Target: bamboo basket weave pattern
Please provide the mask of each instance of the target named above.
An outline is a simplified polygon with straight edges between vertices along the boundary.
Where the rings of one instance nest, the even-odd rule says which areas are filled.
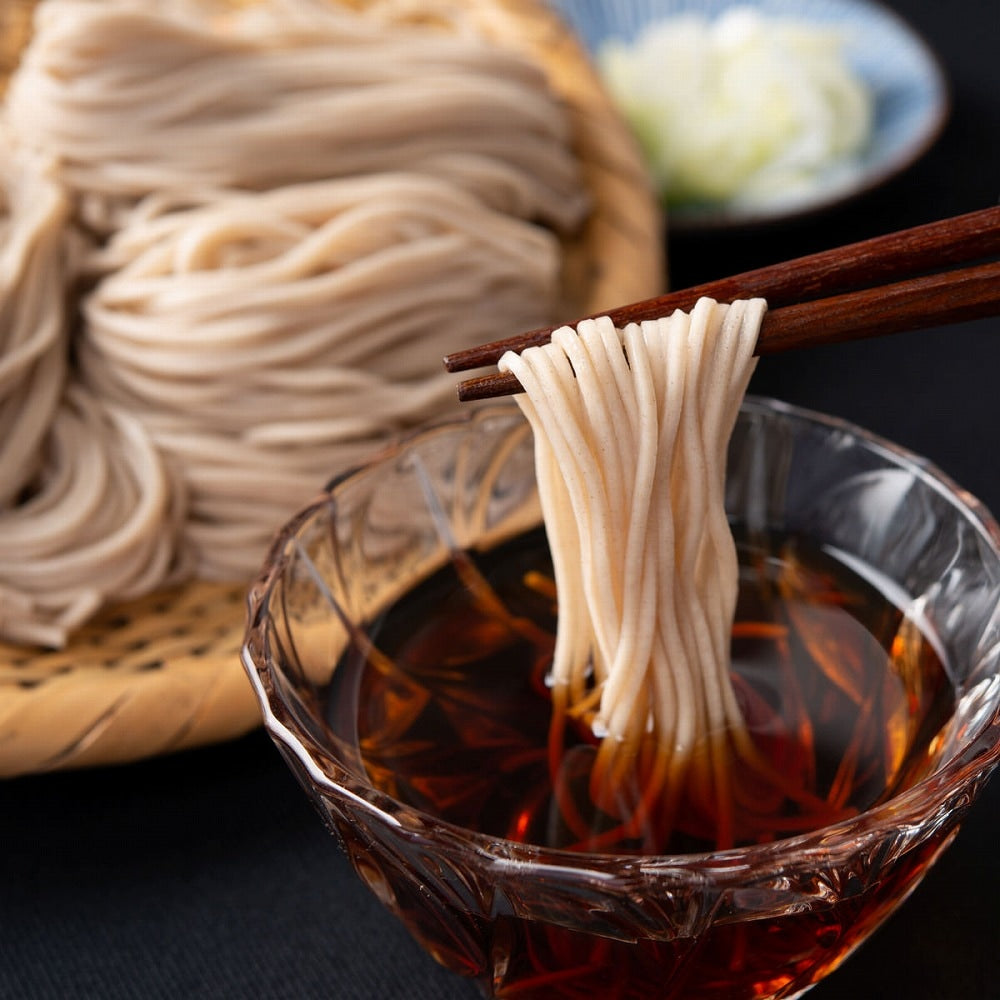
[[[196,582],[107,608],[76,634],[67,649],[52,651],[0,643],[0,777],[122,762],[234,738],[257,726],[260,714],[239,659],[245,619],[244,596],[250,580],[221,584]],[[567,319],[659,293],[663,279],[661,218],[631,136],[608,100],[586,56],[566,26],[539,0],[430,0],[424,7],[430,20],[435,8],[460,11],[498,43],[515,47],[546,68],[552,84],[568,104],[575,128],[575,143],[594,206],[583,236],[566,249],[564,284]],[[5,0],[0,6],[0,92],[30,34],[30,19],[35,0]],[[345,0],[355,8],[367,0]]]

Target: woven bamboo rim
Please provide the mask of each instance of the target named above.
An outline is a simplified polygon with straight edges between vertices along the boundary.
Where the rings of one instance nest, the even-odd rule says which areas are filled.
[[[66,649],[51,651],[0,643],[0,777],[123,762],[235,738],[258,726],[261,716],[239,658],[245,622],[244,596],[249,580],[225,585],[199,582],[107,608],[77,634]],[[459,0],[475,24],[500,43],[519,49],[545,68],[555,89],[566,99],[574,119],[577,149],[595,208],[580,240],[566,249],[565,287],[567,319],[659,293],[664,276],[661,218],[632,139],[608,99],[585,54],[567,27],[539,0]],[[34,0],[8,0],[0,6],[0,91],[28,37]],[[455,10],[456,0],[434,0],[425,6],[430,19],[435,8]],[[366,0],[348,0],[353,7],[363,6]]]

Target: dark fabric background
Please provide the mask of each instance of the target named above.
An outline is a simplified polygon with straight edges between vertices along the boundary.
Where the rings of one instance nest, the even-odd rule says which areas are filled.
[[[260,732],[232,744],[119,768],[0,781],[0,997],[4,1000],[118,1000],[128,998],[407,1000],[470,1000],[474,989],[436,967],[358,883],[269,741]],[[939,53],[951,80],[953,103],[951,120],[937,147],[904,176],[846,209],[806,222],[721,239],[670,238],[671,284],[677,287],[995,203],[1000,195],[1000,7],[995,0],[891,0]],[[1000,513],[1000,464],[996,452],[1000,414],[1000,321],[993,321],[763,360],[752,389],[852,419],[925,455]],[[914,1000],[993,1000],[1000,997],[1000,778],[988,787],[953,846],[899,913],[837,973],[810,993],[810,1000],[868,1000],[896,996]]]

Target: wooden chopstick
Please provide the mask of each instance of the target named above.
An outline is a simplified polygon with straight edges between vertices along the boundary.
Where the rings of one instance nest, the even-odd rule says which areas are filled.
[[[756,352],[766,354],[802,346],[839,342],[912,330],[996,314],[1000,305],[1000,265],[994,263],[941,272],[940,268],[1000,253],[1000,210],[999,206],[758,269],[596,314],[609,316],[619,326],[667,315],[677,308],[691,308],[700,296],[708,296],[722,301],[759,296],[768,299],[769,309],[761,329]],[[508,350],[518,351],[548,342],[555,327],[545,328],[445,356],[444,363],[447,371],[463,371],[496,362]],[[458,398],[468,401],[515,393],[521,390],[514,376],[496,373],[461,382]],[[919,276],[886,284],[909,275]]]
[[[1000,313],[1000,261],[926,276],[887,285],[783,307],[766,313],[761,327],[756,352],[763,355],[799,347],[829,344],[926,328],[948,322],[961,322]],[[458,390],[459,400],[467,402],[514,394],[522,390],[516,378],[508,373],[496,372],[461,382]]]

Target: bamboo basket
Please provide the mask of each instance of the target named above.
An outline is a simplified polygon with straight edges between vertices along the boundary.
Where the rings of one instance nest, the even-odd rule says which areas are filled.
[[[248,580],[221,584],[196,582],[107,608],[76,634],[67,648],[54,651],[0,643],[0,777],[124,762],[235,738],[260,724],[259,710],[240,662]],[[568,103],[575,130],[575,145],[594,206],[583,234],[566,249],[564,288],[568,319],[659,293],[664,277],[662,218],[631,135],[610,103],[585,52],[567,26],[539,0],[429,0],[423,9],[431,20],[435,9],[459,10],[499,44],[515,47],[545,68],[553,87]],[[0,92],[29,36],[34,0],[5,0],[0,7]],[[366,0],[346,0],[358,8]]]

